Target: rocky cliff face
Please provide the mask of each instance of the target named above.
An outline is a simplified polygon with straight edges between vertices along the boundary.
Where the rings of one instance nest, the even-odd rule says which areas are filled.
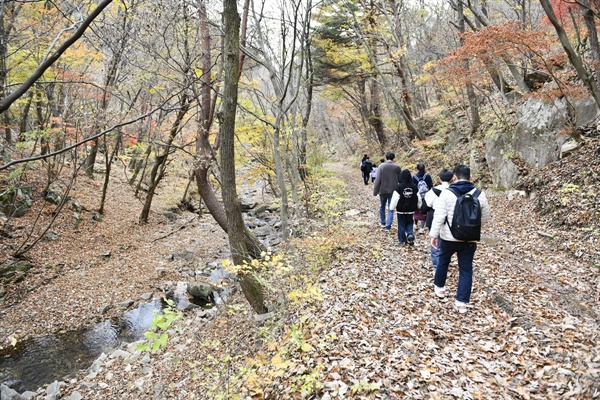
[[[574,118],[576,126],[587,126],[591,124],[597,124],[600,113],[593,100],[589,99],[568,104],[565,99],[558,99],[551,103],[532,98],[525,101],[517,110],[516,114],[517,124],[513,134],[493,135],[488,137],[486,145],[486,159],[492,175],[492,179],[495,185],[507,188],[512,188],[522,174],[524,163],[526,167],[535,168],[542,168],[550,163],[559,159],[561,155],[561,146],[571,137],[560,134],[561,130],[569,125],[569,121]],[[569,108],[572,104],[573,110],[570,118]]]

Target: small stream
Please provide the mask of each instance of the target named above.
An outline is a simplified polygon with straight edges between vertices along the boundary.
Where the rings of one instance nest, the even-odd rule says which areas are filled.
[[[0,350],[0,384],[4,384],[20,393],[27,391],[34,391],[56,380],[60,381],[88,368],[103,353],[109,354],[123,343],[133,342],[143,338],[143,333],[150,329],[152,321],[156,313],[161,311],[165,304],[160,298],[146,303],[140,303],[137,308],[125,312],[120,316],[96,324],[91,327],[62,333],[32,338]],[[224,302],[230,290],[214,291],[214,304],[199,303],[189,299],[186,293],[187,283],[179,282],[173,293],[173,299],[176,305],[193,303],[209,310]],[[215,283],[232,276],[220,268],[211,272],[210,280]]]
[[[63,380],[66,376],[87,368],[103,353],[109,353],[122,343],[136,341],[143,337],[143,333],[149,329],[154,315],[162,309],[161,299],[141,304],[136,308],[126,312],[119,317],[103,321],[89,328],[35,338],[19,342],[14,347],[10,347],[0,350],[0,383],[4,384],[21,393],[25,391],[36,391],[39,387],[57,380]]]

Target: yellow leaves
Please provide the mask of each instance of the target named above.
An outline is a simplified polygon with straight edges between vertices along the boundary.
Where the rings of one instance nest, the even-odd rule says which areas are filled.
[[[300,344],[300,350],[302,350],[304,352],[309,352],[313,350],[313,348],[309,343],[305,342],[304,342]]]
[[[271,359],[271,363],[276,369],[280,371],[282,376],[284,371],[297,365],[296,364],[290,360],[285,360],[285,362],[281,355],[282,354],[278,353]]]
[[[306,301],[319,301],[323,299],[322,293],[320,287],[312,283],[308,283],[306,287],[292,290],[291,292],[287,294],[287,298],[295,302]]]

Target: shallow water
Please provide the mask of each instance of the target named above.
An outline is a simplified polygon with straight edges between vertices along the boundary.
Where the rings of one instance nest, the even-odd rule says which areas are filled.
[[[98,323],[89,328],[35,338],[19,342],[15,346],[0,350],[0,383],[4,384],[21,393],[28,390],[35,391],[39,388],[56,380],[63,380],[65,376],[87,369],[97,357],[103,353],[108,353],[117,348],[121,343],[134,341],[143,337],[143,333],[149,329],[155,313],[160,311],[162,307],[160,299],[147,303],[141,304],[136,308],[126,312],[120,317]]]

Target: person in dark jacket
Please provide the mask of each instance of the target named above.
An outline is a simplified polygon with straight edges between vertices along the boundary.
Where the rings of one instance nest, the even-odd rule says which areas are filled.
[[[423,201],[425,195],[433,186],[433,181],[431,175],[425,172],[425,167],[424,163],[420,162],[417,165],[417,173],[412,177],[413,183],[417,186],[419,195]],[[417,226],[416,229],[418,231],[424,232],[424,229],[426,221],[426,215],[417,210],[414,215],[415,225]]]
[[[368,156],[369,155],[364,154],[362,162],[360,167],[362,172],[363,181],[365,185],[369,185],[368,184],[370,178],[370,174],[373,169],[373,164],[370,160]]]
[[[398,240],[401,245],[409,244],[413,246],[415,238],[413,232],[413,215],[415,210],[421,207],[421,199],[418,193],[417,185],[412,182],[410,171],[406,169],[401,172],[400,181],[393,194],[390,205],[390,210],[397,212],[398,226]]]
[[[386,161],[380,164],[374,184],[373,196],[379,195],[380,199],[380,225],[389,233],[392,225],[394,212],[389,210],[389,207],[394,190],[398,184],[401,170],[400,166],[394,163],[395,154],[389,151],[386,155]],[[386,219],[386,209],[388,213]]]

